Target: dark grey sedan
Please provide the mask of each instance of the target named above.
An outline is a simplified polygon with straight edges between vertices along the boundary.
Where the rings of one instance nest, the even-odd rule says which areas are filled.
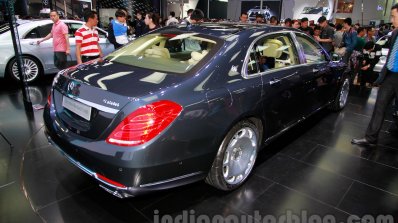
[[[346,65],[339,61],[333,61],[317,42],[305,34],[296,30],[280,27],[233,24],[203,24],[196,26],[166,27],[145,35],[107,56],[103,62],[91,62],[62,71],[56,75],[44,114],[46,133],[50,142],[56,147],[75,165],[99,181],[101,187],[116,196],[123,198],[147,192],[169,188],[205,179],[207,183],[222,190],[232,190],[243,184],[252,171],[259,149],[279,135],[317,111],[325,107],[338,111],[346,105],[349,88],[349,78],[345,72]]]

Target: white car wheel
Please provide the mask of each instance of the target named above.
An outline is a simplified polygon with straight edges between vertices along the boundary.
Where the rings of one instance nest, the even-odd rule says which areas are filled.
[[[27,56],[23,56],[23,63],[22,68],[25,75],[25,80],[28,82],[32,82],[39,78],[40,77],[42,73],[41,69],[41,65],[38,63],[36,59]],[[15,80],[19,80],[19,73],[16,59],[14,58],[10,63],[8,71],[10,72],[11,77]]]

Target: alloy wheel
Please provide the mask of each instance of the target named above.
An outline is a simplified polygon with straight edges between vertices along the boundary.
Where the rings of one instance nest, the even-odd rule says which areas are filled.
[[[254,130],[248,127],[244,127],[237,131],[231,139],[228,144],[228,146],[224,153],[223,164],[223,176],[226,182],[232,185],[236,185],[245,180],[250,173],[254,165],[256,158],[257,154],[258,140]]]
[[[26,81],[29,82],[30,82],[36,79],[39,75],[39,66],[33,59],[29,58],[23,58],[23,63],[22,68],[24,72]],[[19,74],[17,64],[17,62],[15,61],[12,66],[12,74],[15,78],[15,79],[19,80]]]

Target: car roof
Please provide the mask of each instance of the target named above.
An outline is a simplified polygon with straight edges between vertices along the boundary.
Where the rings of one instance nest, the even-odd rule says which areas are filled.
[[[31,20],[17,20],[17,23],[21,25],[30,25],[31,23],[44,24],[52,23],[52,20],[50,19],[35,19]],[[72,22],[84,24],[84,22],[76,20],[67,20],[61,19],[61,21],[66,22]]]
[[[212,36],[219,38],[226,39],[232,35],[239,35],[245,33],[252,33],[262,31],[265,33],[285,30],[286,31],[293,31],[302,32],[297,29],[284,27],[280,26],[274,26],[265,24],[247,23],[226,22],[224,23],[206,23],[208,22],[190,26],[184,25],[177,25],[177,29],[183,32],[189,31],[190,32],[195,32]]]
[[[53,23],[51,19],[34,19],[32,20],[17,20],[17,22],[20,26],[19,28],[26,30],[30,28],[26,28],[29,27],[33,24],[31,23],[35,23],[34,26],[47,25],[45,24]],[[77,20],[74,20],[62,19],[60,20],[66,23],[76,23],[85,24],[85,22]],[[95,28],[99,29],[104,32],[107,33],[107,31],[101,28],[97,27]]]

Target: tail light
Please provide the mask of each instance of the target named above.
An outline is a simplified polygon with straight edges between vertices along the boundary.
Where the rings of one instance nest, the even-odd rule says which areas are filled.
[[[172,123],[182,110],[181,105],[171,101],[159,101],[139,108],[127,116],[116,128],[108,137],[106,140],[107,143],[122,146],[135,146],[143,144],[149,141],[159,134]]]
[[[51,104],[51,92],[50,92],[47,98],[47,106],[49,106],[50,108]]]

